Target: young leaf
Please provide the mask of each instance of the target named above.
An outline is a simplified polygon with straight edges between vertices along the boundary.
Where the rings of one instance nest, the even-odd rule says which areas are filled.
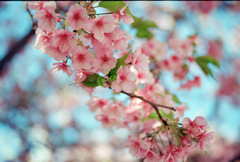
[[[176,95],[171,95],[174,97],[172,98],[175,103],[181,104],[181,103]]]
[[[174,119],[172,110],[169,114],[164,113],[162,110],[159,110],[159,111],[163,118],[164,117],[165,117],[169,119],[169,120],[173,120]],[[159,118],[156,112],[157,111],[155,111],[151,112],[151,113],[147,119],[147,120],[151,119],[155,119],[159,120]]]
[[[151,39],[154,35],[147,29],[139,29],[136,35],[136,37],[141,38],[146,38]]]
[[[214,79],[214,77],[211,71],[208,66],[208,63],[211,63],[217,67],[220,67],[219,62],[213,57],[209,55],[205,55],[207,56],[202,56],[195,58],[196,63],[197,63],[206,75],[211,75]]]
[[[143,18],[140,18],[136,20],[130,25],[134,28],[141,29],[146,29],[151,27],[154,28],[158,28],[158,27],[155,22],[148,20],[143,20]]]
[[[99,76],[97,80],[97,84],[100,86],[103,86],[104,84],[107,79],[100,76]]]
[[[118,70],[120,66],[125,67],[126,65],[125,61],[128,56],[130,54],[131,50],[128,52],[128,54],[127,54],[122,57],[118,59],[117,58],[117,62],[115,68],[111,69],[108,75],[108,77],[110,77],[116,75],[117,75],[117,70]]]
[[[86,79],[82,82],[85,86],[90,87],[97,87],[98,85],[97,81],[100,76],[97,74],[88,74]]]

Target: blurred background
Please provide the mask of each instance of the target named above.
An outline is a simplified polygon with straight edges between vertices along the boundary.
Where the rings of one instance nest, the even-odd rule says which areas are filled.
[[[95,114],[89,111],[85,104],[89,99],[88,93],[72,84],[73,76],[69,77],[64,73],[50,71],[55,60],[35,49],[34,45],[36,37],[29,14],[26,10],[24,2],[0,2],[0,162],[92,162],[113,162],[117,161],[130,162],[142,161],[128,154],[128,149],[123,147],[123,142],[127,140],[128,135],[134,133],[125,129],[101,129],[101,123],[95,120]],[[240,40],[240,2],[210,2],[186,2],[182,1],[174,2],[147,2],[125,1],[134,16],[154,21],[159,26],[150,30],[158,41],[166,42],[170,36],[185,40],[189,36],[196,34],[202,39],[204,46],[198,50],[198,56],[210,54],[220,62],[220,68],[209,66],[215,78],[205,75],[197,65],[192,65],[190,71],[195,74],[200,76],[202,85],[198,88],[194,88],[189,91],[185,90],[178,90],[180,83],[175,82],[171,73],[165,71],[161,76],[161,83],[171,92],[177,95],[180,101],[187,104],[190,109],[185,112],[185,117],[193,119],[197,116],[206,117],[211,131],[215,132],[211,148],[208,152],[210,158],[203,151],[197,151],[188,157],[188,162],[215,162],[240,161]],[[135,38],[131,43],[133,47],[140,47],[147,40],[136,37],[137,29],[121,24],[123,31],[127,30]],[[100,88],[96,89],[94,96],[111,98],[111,90]],[[66,12],[71,4],[77,3],[69,1],[70,2],[57,2],[59,9]],[[126,98],[123,94],[116,97],[120,100]],[[101,14],[105,9],[97,8]]]

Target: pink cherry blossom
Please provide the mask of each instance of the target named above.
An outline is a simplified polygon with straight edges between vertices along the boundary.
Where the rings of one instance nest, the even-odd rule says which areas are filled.
[[[126,121],[130,122],[128,123],[134,122],[138,122],[142,117],[142,113],[139,111],[130,109],[126,109],[125,112],[125,117]]]
[[[50,45],[51,46],[47,46],[44,51],[45,51],[45,52],[48,56],[53,57],[56,61],[60,61],[60,60],[64,61],[69,54],[69,52],[67,51],[63,53],[62,53],[58,47],[53,47]]]
[[[108,100],[109,99],[105,98],[91,97],[89,101],[86,103],[89,107],[90,111],[95,112],[99,111],[97,110],[102,110],[104,106],[106,106],[108,104]]]
[[[41,1],[30,1],[29,4],[30,9],[33,10],[42,10],[43,8],[43,4],[47,2]]]
[[[164,95],[163,97],[157,96],[157,101],[155,101],[159,104],[167,106],[174,107],[175,106],[175,102],[173,100],[173,96],[169,94]],[[170,113],[170,110],[168,109],[161,108],[162,111],[168,114]]]
[[[46,48],[47,47],[51,45],[51,41],[52,35],[49,33],[44,32],[40,29],[39,28],[35,44],[34,45],[35,49],[41,49],[42,51],[42,53],[44,53]]]
[[[220,60],[222,57],[222,43],[218,41],[208,41],[208,44],[209,46],[207,54],[212,56],[218,60]]]
[[[73,37],[77,34],[76,33],[68,31],[69,30],[59,30],[59,32],[53,34],[52,37],[52,46],[55,47],[59,47],[60,51],[64,53],[64,52],[68,51],[72,48],[77,46],[77,42],[75,38]]]
[[[54,72],[61,70],[68,75],[69,79],[70,77],[73,73],[72,69],[71,71],[71,66],[68,65],[64,62],[57,62],[59,63],[54,63],[53,66],[56,66],[50,70]]]
[[[77,4],[73,5],[69,8],[69,12],[66,13],[67,17],[66,18],[66,22],[67,22],[70,27],[71,25],[72,30],[84,29],[82,28],[84,28],[86,23],[87,23],[88,17],[87,11],[86,9],[81,7],[80,5],[76,3]]]
[[[158,61],[162,61],[163,57],[167,54],[168,49],[167,48],[167,44],[165,43],[161,43],[155,39],[154,38],[149,40],[144,44],[143,43],[142,49],[142,53],[143,53],[150,57],[150,59],[156,60]]]
[[[71,50],[72,56],[72,64],[73,68],[78,69],[83,69],[81,68],[88,70],[92,68],[93,67],[92,65],[92,61],[95,60],[94,54],[92,52],[81,46],[78,46],[76,47]]]
[[[132,64],[134,67],[135,68],[138,70],[149,71],[149,57],[144,54],[142,54],[142,52],[141,48],[138,47],[135,51],[134,54],[132,62]]]
[[[175,115],[179,117],[183,117],[184,116],[184,112],[189,109],[185,104],[180,104],[180,105],[176,107],[176,112],[174,112]]]
[[[159,162],[159,157],[160,159],[159,155],[158,155],[154,152],[152,150],[148,150],[145,156],[144,162]]]
[[[194,87],[200,87],[201,86],[200,77],[196,76],[198,77],[193,78],[195,79],[191,81],[190,79],[187,83],[186,83],[182,85],[181,86],[179,89],[185,89],[190,90]]]
[[[110,49],[114,41],[116,41],[124,37],[124,32],[120,29],[117,28],[119,27],[115,27],[113,31],[108,33],[104,33],[104,35],[103,44],[107,46],[105,47],[110,47]]]
[[[100,16],[93,20],[92,26],[88,28],[94,33],[94,36],[99,42],[103,43],[104,37],[104,33],[109,33],[113,31],[114,29],[114,18],[110,15],[103,15],[105,16]]]
[[[116,118],[109,118],[109,116],[102,114],[103,115],[98,115],[95,117],[97,121],[101,121],[102,122],[101,126],[104,128],[113,128],[117,123],[117,122]]]
[[[135,85],[134,81],[136,80],[136,75],[132,72],[130,71],[128,66],[127,66],[123,68],[122,67],[121,65],[117,72],[117,79],[112,83],[111,88],[115,90],[116,92],[120,92],[121,90],[125,90],[124,91],[129,93],[133,92],[134,88],[135,90]]]
[[[100,67],[101,72],[106,75],[107,74],[108,74],[110,70],[114,68],[116,66],[117,60],[114,56],[112,51],[106,49],[102,49],[104,50],[97,52],[96,56],[97,60],[95,66]]]
[[[182,55],[183,56],[187,56],[191,55],[194,49],[192,43],[193,42],[189,39],[185,40],[179,40],[174,38],[170,38],[169,41],[169,43],[173,50],[178,53]]]
[[[114,12],[115,15],[116,13],[119,17],[119,22],[122,18],[123,23],[126,23],[124,24],[129,25],[134,22],[134,20],[131,15],[127,14],[127,9],[126,11],[127,5],[123,7],[120,9],[119,8],[116,4],[116,8],[117,6],[118,11]]]
[[[182,66],[184,62],[183,58],[175,54],[176,55],[172,55],[168,60],[171,68],[172,69],[182,68],[180,67]]]
[[[134,157],[135,157],[139,156],[141,151],[143,150],[147,150],[149,149],[151,144],[141,139],[138,139],[140,138],[133,136],[135,137],[133,137],[129,135],[128,137],[129,141],[124,142],[124,147],[130,148],[129,149],[129,154],[130,154]]]
[[[123,116],[123,107],[118,104],[114,103],[109,103],[108,105],[103,108],[103,111],[106,115],[107,113],[109,117],[122,118]]]
[[[140,70],[138,71],[134,69],[133,73],[134,72],[137,76],[137,79],[136,84],[142,83],[142,84],[146,83],[150,83],[150,84],[154,83],[154,81],[153,74],[149,71],[142,71]]]
[[[169,61],[166,59],[167,60],[162,60],[164,61],[160,62],[160,67],[162,70],[166,70],[171,71],[172,69]]]
[[[131,130],[131,129],[128,122],[125,120],[118,120],[117,123],[117,128],[125,128],[129,130]]]
[[[119,39],[115,41],[114,42],[114,49],[117,50],[125,50],[128,46],[128,41],[133,39],[134,38],[130,35],[121,35],[123,36]],[[125,34],[128,32],[126,31],[123,33]]]
[[[151,100],[155,97],[155,94],[159,94],[163,95],[164,93],[164,88],[160,83],[156,83],[152,84],[146,83],[146,87],[142,89],[137,92],[139,94],[137,95],[144,96],[144,98]]]
[[[44,30],[48,30],[49,29],[54,30],[56,26],[57,20],[58,18],[55,12],[54,11],[56,7],[56,2],[52,1],[50,2],[46,2],[44,3],[42,8],[41,10],[37,10],[35,13],[34,17],[37,19],[38,19],[38,27]],[[41,5],[42,5],[40,2],[39,6],[41,9]],[[35,6],[34,8],[36,8]]]
[[[184,118],[181,123],[183,124],[181,125],[185,128],[187,128],[186,132],[185,130],[184,132],[190,135],[192,136],[190,137],[192,137],[196,136],[200,134],[204,131],[205,131],[207,126],[207,122],[206,122],[205,118],[201,117],[202,116],[197,116],[194,120],[193,122],[187,117]]]
[[[213,138],[212,134],[214,134],[214,132],[207,133],[205,132],[203,133],[202,133],[195,138],[198,140],[199,140],[199,145],[202,150],[205,151],[209,149],[211,145],[210,142]]]

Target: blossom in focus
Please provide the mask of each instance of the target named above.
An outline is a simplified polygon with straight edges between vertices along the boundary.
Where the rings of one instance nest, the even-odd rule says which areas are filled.
[[[64,53],[64,52],[68,51],[72,48],[77,46],[77,42],[75,38],[73,37],[77,34],[76,33],[68,31],[69,30],[59,30],[58,32],[53,34],[52,37],[52,46],[55,47],[59,47],[60,51]]]
[[[149,71],[149,57],[144,54],[142,54],[142,52],[141,48],[137,48],[134,53],[133,59],[132,60],[132,64],[134,67],[135,68],[138,70]]]
[[[67,17],[66,18],[66,22],[67,22],[70,27],[71,25],[72,30],[74,30],[83,29],[85,26],[87,22],[88,18],[87,10],[86,9],[81,7],[79,4],[74,4],[76,5],[72,5],[69,9],[69,12],[66,13]]]
[[[88,70],[92,68],[93,67],[92,65],[92,61],[96,60],[95,59],[94,54],[92,52],[81,46],[78,46],[76,47],[71,50],[72,56],[72,65],[74,69],[84,69]]]
[[[117,11],[112,14],[115,14],[119,16],[119,22],[122,18],[123,23],[126,23],[124,24],[129,25],[134,22],[134,20],[131,15],[127,14],[127,8],[126,10],[127,6],[128,5],[125,6],[120,9],[119,8],[117,5],[116,6],[118,10],[119,11]]]
[[[61,70],[68,75],[69,78],[73,73],[72,69],[71,71],[71,66],[68,65],[64,62],[57,62],[59,63],[54,63],[53,66],[56,66],[50,70],[54,72]]]
[[[56,8],[56,2],[52,1],[51,2],[47,2],[43,3],[43,6],[42,3],[39,3],[39,7],[40,9],[42,4],[42,8],[41,10],[37,10],[35,13],[34,17],[37,19],[38,19],[38,27],[44,30],[50,30],[48,29],[54,30],[56,26],[57,20],[58,18],[55,12],[54,11]],[[32,8],[36,8],[38,7],[34,7]]]
[[[124,91],[129,93],[133,92],[134,88],[135,90],[135,85],[134,81],[136,80],[136,75],[132,72],[131,72],[127,66],[123,68],[122,67],[122,66],[118,69],[117,74],[117,79],[112,83],[111,88],[115,90],[116,92],[120,92],[121,90],[125,90]]]

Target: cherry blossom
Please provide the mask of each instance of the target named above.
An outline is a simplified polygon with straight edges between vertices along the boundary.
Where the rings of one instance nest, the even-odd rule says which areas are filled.
[[[108,74],[110,70],[114,68],[116,65],[117,59],[113,56],[113,52],[106,49],[105,49],[102,51],[97,52],[96,56],[97,60],[95,66],[100,67],[101,72],[106,75],[107,74]]]
[[[138,70],[140,70],[140,69],[144,71],[149,71],[149,67],[148,65],[150,61],[149,62],[149,57],[144,54],[141,53],[142,49],[141,51],[141,48],[137,48],[134,53],[134,58],[133,56],[132,64],[134,67],[135,68]]]
[[[57,62],[59,63],[54,63],[53,66],[56,66],[50,70],[55,72],[56,71],[57,71],[61,70],[68,75],[69,78],[73,73],[72,69],[71,71],[71,66],[68,65],[64,62],[60,63],[62,62]]]
[[[214,139],[213,138],[212,134],[215,132],[213,132],[207,133],[205,132],[201,134],[196,137],[199,141],[199,145],[202,150],[205,151],[209,149],[211,145],[210,144],[210,140]]]
[[[135,90],[135,85],[134,81],[136,80],[136,76],[132,71],[131,73],[128,66],[127,66],[123,68],[122,66],[118,69],[117,74],[117,79],[112,83],[111,88],[115,90],[117,92],[121,92],[119,91],[123,90],[129,93],[133,92],[134,88]]]
[[[53,34],[52,37],[52,46],[55,47],[59,47],[60,51],[63,52],[69,51],[70,49],[77,46],[77,42],[75,38],[74,40],[74,35],[75,37],[76,33],[73,33],[67,30],[59,30],[59,32]]]
[[[56,2],[52,1],[51,2],[47,2],[43,3],[43,6],[42,3],[39,3],[39,7],[41,10],[37,10],[35,13],[34,17],[37,19],[38,19],[38,27],[44,30],[48,30],[49,29],[54,30],[56,26],[57,20],[58,19],[56,13],[54,11],[56,7]],[[37,8],[36,6],[32,6],[33,8]],[[42,5],[42,9],[41,8]]]
[[[99,41],[102,43],[103,43],[104,35],[104,33],[109,33],[113,31],[114,29],[114,18],[110,15],[103,15],[105,16],[101,16],[93,20],[92,25],[91,27],[90,25],[90,29],[92,29],[93,34],[94,32],[94,37]]]
[[[78,46],[76,47],[71,50],[72,56],[72,64],[73,68],[78,69],[83,69],[81,68],[88,70],[92,68],[92,63],[95,59],[94,54],[92,52],[81,46]]]
[[[116,13],[119,17],[119,22],[122,18],[123,23],[126,23],[124,24],[129,25],[134,22],[134,20],[131,15],[127,14],[127,9],[126,11],[127,6],[128,5],[125,6],[120,9],[118,8],[120,7],[116,6],[118,10],[119,11],[114,12],[115,15]]]
[[[67,17],[66,18],[66,22],[67,22],[70,27],[71,25],[72,30],[84,29],[82,28],[84,28],[86,23],[87,23],[88,17],[88,15],[86,9],[81,7],[79,4],[74,4],[76,5],[72,5],[69,9],[69,12],[66,13]]]
[[[195,121],[192,121],[187,117],[184,118],[181,123],[183,124],[181,125],[185,128],[187,128],[186,132],[185,130],[184,132],[190,135],[192,136],[190,137],[192,137],[196,136],[200,134],[204,131],[205,131],[206,127],[207,127],[207,123],[205,119],[206,118],[204,118],[200,116],[197,117],[193,120]]]

